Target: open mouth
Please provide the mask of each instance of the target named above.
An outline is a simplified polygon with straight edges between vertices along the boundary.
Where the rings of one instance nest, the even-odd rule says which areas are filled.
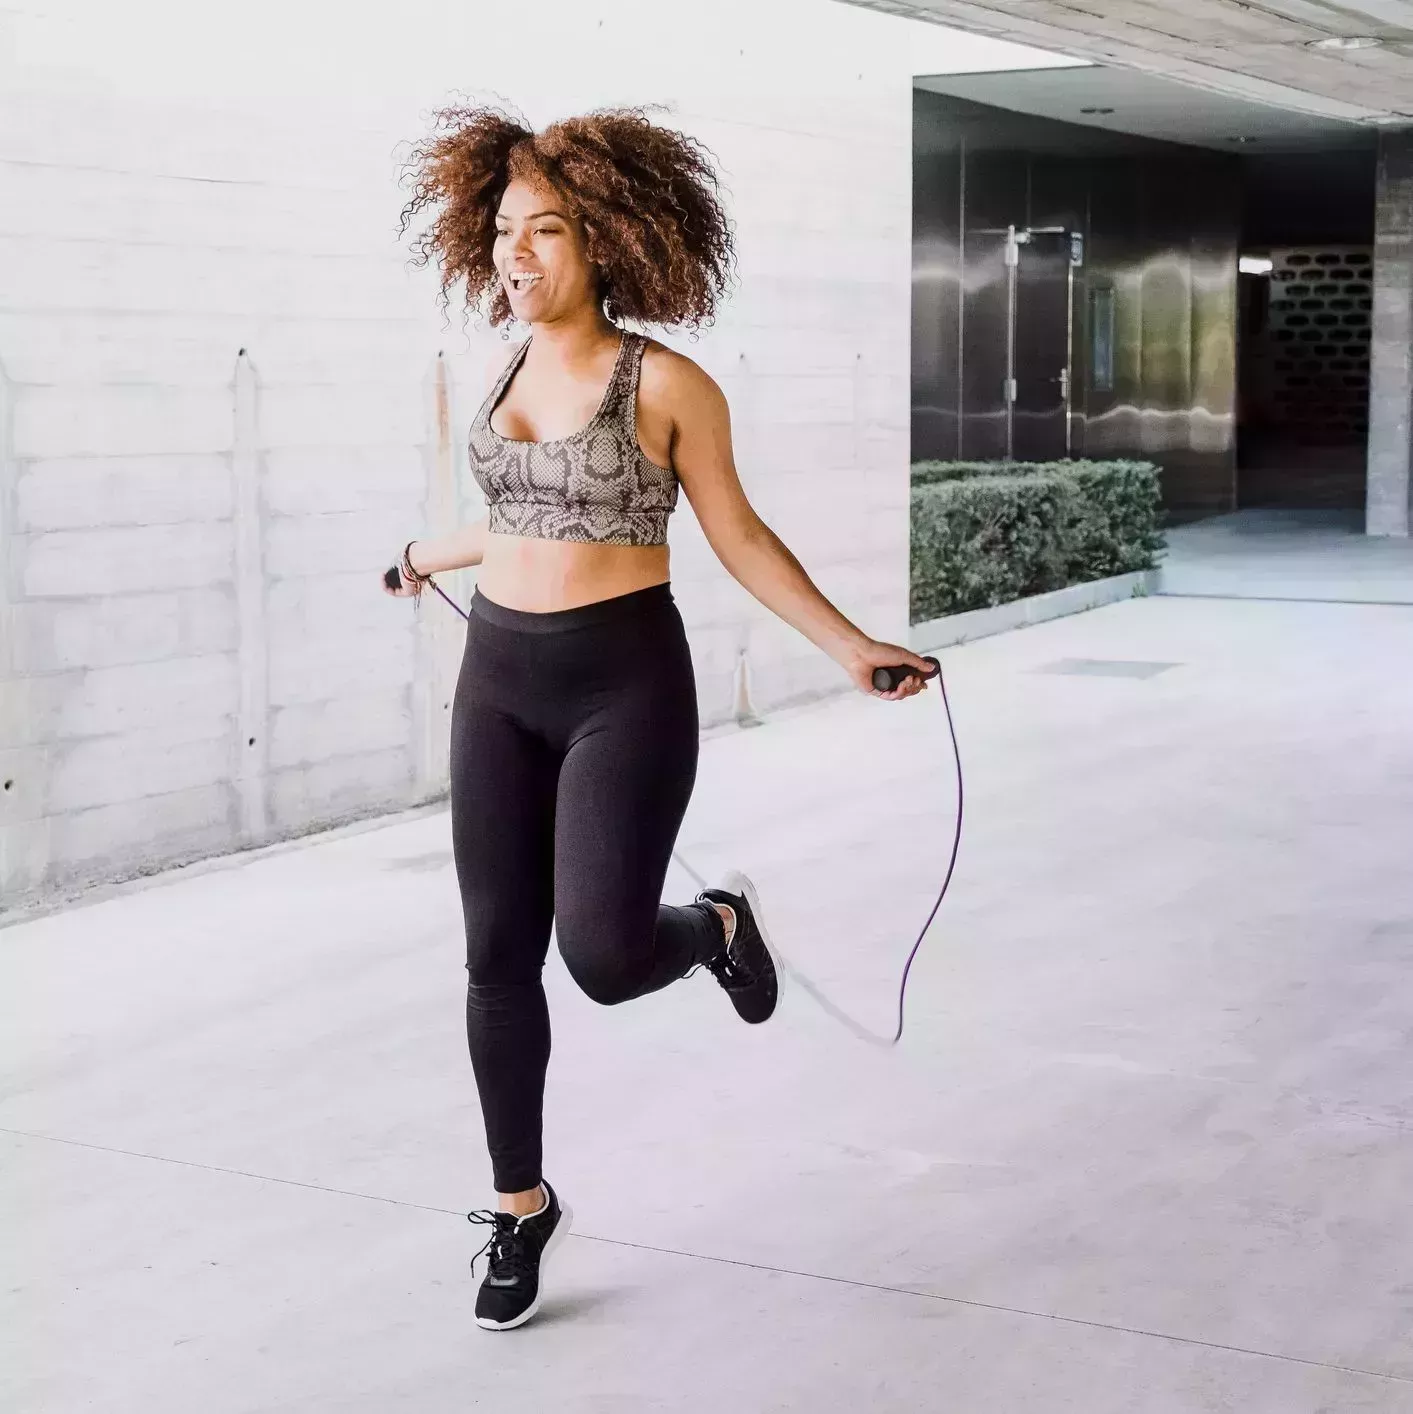
[[[540,272],[520,271],[514,271],[508,273],[506,278],[510,288],[521,294],[533,288],[544,278]]]

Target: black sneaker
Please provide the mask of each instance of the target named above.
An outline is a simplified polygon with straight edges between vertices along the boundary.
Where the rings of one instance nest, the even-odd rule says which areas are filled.
[[[563,1207],[551,1186],[544,1182],[547,1204],[540,1213],[518,1218],[512,1214],[485,1210],[468,1213],[469,1221],[488,1225],[493,1229],[485,1245],[472,1260],[472,1273],[481,1254],[488,1254],[488,1272],[481,1285],[475,1308],[476,1324],[490,1330],[509,1330],[528,1322],[539,1309],[541,1298],[540,1272],[546,1261],[570,1230],[573,1216],[569,1208]]]
[[[727,993],[738,1014],[748,1023],[757,1024],[768,1020],[776,1009],[784,975],[777,955],[765,931],[758,897],[754,885],[744,874],[733,870],[718,887],[705,890],[697,898],[701,902],[726,904],[734,910],[737,919],[730,944],[716,957],[704,963]]]

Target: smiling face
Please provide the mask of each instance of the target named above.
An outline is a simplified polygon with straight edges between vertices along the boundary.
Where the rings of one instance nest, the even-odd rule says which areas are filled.
[[[569,214],[562,199],[550,189],[516,179],[508,185],[497,210],[493,259],[508,295],[512,316],[530,324],[556,320],[598,301],[597,274],[587,256],[582,224]]]

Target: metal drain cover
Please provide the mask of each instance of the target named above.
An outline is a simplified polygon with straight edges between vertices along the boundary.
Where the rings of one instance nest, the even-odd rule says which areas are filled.
[[[1180,665],[1176,663],[1138,660],[1060,659],[1036,670],[1045,673],[1072,675],[1140,679],[1151,678]]]

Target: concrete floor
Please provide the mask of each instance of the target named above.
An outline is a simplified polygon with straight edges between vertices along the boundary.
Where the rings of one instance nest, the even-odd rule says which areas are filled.
[[[1365,536],[1363,511],[1248,510],[1168,530],[1168,549],[1161,568],[1160,591],[1167,594],[1413,605],[1413,539]]]
[[[556,1046],[548,1105],[549,1171],[578,1212],[538,1323],[506,1336],[475,1330],[467,1260],[479,1241],[460,1215],[489,1196],[476,1102],[464,1056],[458,907],[443,812],[184,873],[0,932],[4,1212],[23,1216],[6,1260],[0,1402],[11,1414],[320,1414],[508,1410],[515,1414],[950,1411],[972,1414],[1299,1414],[1413,1410],[1413,610],[1389,606],[1152,598],[978,642],[944,654],[968,773],[968,828],[954,891],[916,967],[905,1043],[888,1053],[856,1043],[796,989],[773,1024],[748,1032],[704,976],[623,1009],[598,1010],[550,966]],[[872,1026],[886,1028],[899,965],[937,885],[953,807],[936,693],[896,708],[854,696],[709,739],[682,850],[705,873],[738,861],[755,874],[780,941],[812,976]]]

